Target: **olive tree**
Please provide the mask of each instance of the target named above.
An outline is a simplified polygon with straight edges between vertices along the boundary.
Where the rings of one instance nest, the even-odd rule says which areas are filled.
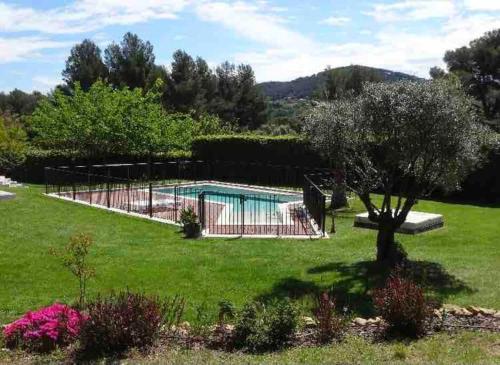
[[[392,83],[377,83],[365,84],[359,96],[352,99],[321,103],[311,110],[305,120],[305,132],[314,147],[327,158],[345,166],[348,186],[357,194],[367,210],[371,221],[378,223],[377,250],[377,260],[394,265],[400,262],[406,255],[394,238],[395,232],[404,222],[418,198],[430,193],[435,189],[452,190],[457,188],[461,180],[480,159],[480,149],[485,135],[476,117],[471,99],[465,95],[457,83],[444,80],[430,81],[404,81]],[[373,197],[375,191],[383,195],[380,200]]]

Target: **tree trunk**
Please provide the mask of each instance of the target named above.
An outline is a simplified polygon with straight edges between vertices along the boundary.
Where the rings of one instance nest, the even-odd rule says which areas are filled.
[[[393,267],[401,264],[406,257],[405,253],[401,250],[399,246],[396,242],[394,237],[396,228],[392,218],[381,218],[381,220],[379,223],[377,239],[377,261],[379,262]]]
[[[336,209],[341,208],[347,206],[347,198],[345,185],[338,185],[334,184],[331,199],[331,203],[332,209]]]

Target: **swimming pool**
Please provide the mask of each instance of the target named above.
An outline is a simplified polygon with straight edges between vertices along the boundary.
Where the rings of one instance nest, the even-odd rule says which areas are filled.
[[[293,224],[293,220],[291,207],[301,205],[302,195],[298,193],[275,189],[261,189],[254,187],[217,183],[203,183],[201,184],[189,184],[172,187],[161,187],[153,189],[156,194],[179,198],[183,198],[185,207],[192,203],[193,208],[197,206],[201,194],[204,203],[208,203],[207,217],[216,217],[215,223],[219,225],[238,225],[243,223],[247,225],[278,224]]]

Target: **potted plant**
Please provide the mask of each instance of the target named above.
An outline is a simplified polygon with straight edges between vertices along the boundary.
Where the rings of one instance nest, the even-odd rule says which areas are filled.
[[[200,236],[201,232],[201,226],[198,220],[198,217],[194,211],[193,206],[189,206],[182,210],[180,216],[180,221],[183,227],[183,231],[187,239],[188,238],[195,238]]]

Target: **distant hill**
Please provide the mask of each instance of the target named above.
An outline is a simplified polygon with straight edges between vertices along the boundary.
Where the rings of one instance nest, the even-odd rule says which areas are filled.
[[[277,81],[264,82],[259,84],[264,94],[274,100],[289,98],[299,99],[311,97],[321,84],[325,82],[328,70],[326,70],[310,76],[302,77],[286,82],[275,82]],[[373,68],[365,66],[360,66],[368,69],[372,69],[379,73],[385,81],[414,80],[418,80],[418,77],[403,73],[383,69]],[[352,66],[344,66],[337,69],[344,69],[354,67]]]

